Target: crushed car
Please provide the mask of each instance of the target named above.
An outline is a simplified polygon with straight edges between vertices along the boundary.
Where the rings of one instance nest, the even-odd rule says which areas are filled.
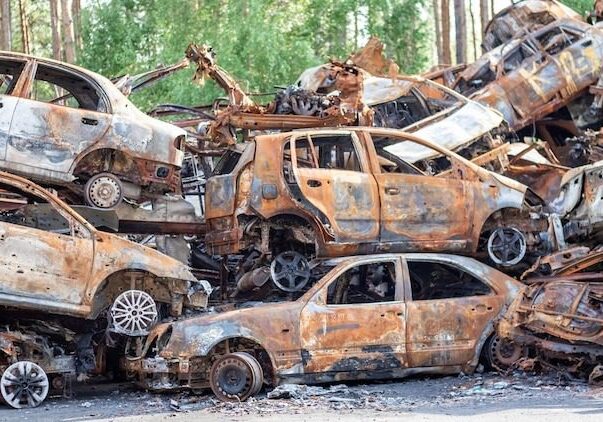
[[[603,359],[603,279],[602,273],[580,273],[582,274],[552,276],[528,279],[528,285],[522,290],[499,323],[497,332],[500,339],[507,342],[504,364],[510,365],[516,362],[520,349],[528,347],[535,351],[536,357],[531,359],[538,359],[550,365],[562,364],[566,371],[583,376],[593,382],[600,381],[603,373],[602,359]]]
[[[470,258],[439,254],[385,254],[322,260],[312,263],[315,282],[297,295],[295,300],[284,303],[254,303],[156,326],[143,344],[123,361],[123,365],[143,388],[161,391],[184,388],[201,389],[210,388],[221,401],[242,401],[258,393],[264,385],[277,385],[281,383],[318,383],[338,381],[399,378],[416,374],[447,374],[473,371],[482,358],[489,365],[505,346],[495,335],[495,323],[522,287],[519,282]]]
[[[574,11],[569,7],[556,0],[521,0],[495,14],[484,30],[482,45],[483,52],[487,52],[497,47],[525,34],[536,30],[557,20],[568,18],[580,21],[583,20],[582,16]]]
[[[165,315],[180,316],[186,309],[201,310],[205,308],[211,289],[207,282],[197,280],[187,266],[152,249],[137,244],[119,236],[98,231],[63,201],[43,188],[19,176],[0,172],[0,310],[0,391],[5,402],[14,408],[38,406],[52,387],[56,389],[64,385],[66,376],[95,371],[106,356],[106,335],[142,336]]]
[[[180,193],[180,171],[183,161],[186,131],[148,116],[136,108],[111,81],[93,72],[66,63],[10,52],[0,52],[0,169],[22,175],[38,182],[61,190],[61,195],[75,204],[82,203],[82,197],[88,205],[99,208],[115,208],[126,198],[137,201],[144,201],[170,192]]]
[[[502,113],[511,130],[519,136],[537,137],[546,141],[561,163],[571,167],[588,163],[591,149],[601,150],[598,138],[586,136],[587,129],[597,130],[602,126],[600,79],[601,74],[603,51],[603,31],[597,26],[593,26],[578,20],[568,18],[555,21],[534,31],[510,40],[488,52],[459,73],[452,87],[472,99],[497,110]]]

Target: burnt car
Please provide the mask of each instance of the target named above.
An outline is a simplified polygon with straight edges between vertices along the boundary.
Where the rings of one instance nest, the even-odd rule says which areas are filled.
[[[599,79],[601,75],[603,51],[603,31],[598,27],[574,19],[562,19],[500,45],[480,58],[459,74],[454,84],[454,89],[485,105],[492,107],[502,113],[511,130],[518,132],[519,136],[537,137],[546,141],[563,165],[574,166],[587,163],[589,145],[587,140],[573,139],[582,136],[587,129],[599,129],[602,123]]]
[[[130,335],[143,335],[157,319],[162,304],[166,309],[166,313],[176,316],[182,314],[184,307],[203,308],[207,302],[209,287],[207,283],[196,279],[187,266],[154,250],[115,235],[98,231],[59,198],[26,179],[0,171],[0,259],[1,263],[0,304],[2,316],[10,319],[24,311],[94,320],[107,314],[113,331]]]
[[[584,18],[567,6],[556,0],[521,0],[497,13],[488,24],[484,30],[484,35],[482,43],[482,47],[485,53],[513,39],[538,29],[557,20],[568,18],[580,21]]]
[[[257,136],[254,140],[234,146],[221,158],[206,185],[206,248],[211,255],[243,254],[258,265],[277,265],[275,278],[296,276],[291,271],[303,271],[305,257],[327,257],[384,252],[445,251],[474,255],[479,250],[498,265],[511,267],[521,262],[527,252],[550,247],[547,218],[534,212],[540,209],[539,200],[522,184],[487,170],[436,144],[412,134],[390,129],[365,127],[315,130]]]
[[[124,360],[125,367],[135,375],[138,383],[146,389],[163,390],[183,388],[201,389],[210,387],[219,399],[229,401],[244,400],[258,393],[262,386],[286,383],[317,383],[339,381],[397,378],[418,374],[447,374],[473,371],[482,357],[488,363],[495,361],[503,345],[494,334],[495,323],[522,287],[517,281],[470,258],[439,254],[386,254],[322,260],[313,264],[318,280],[294,301],[276,304],[256,303],[225,311],[156,326],[137,355]]]
[[[562,275],[528,279],[529,284],[517,297],[499,324],[498,329],[499,339],[514,346],[507,349],[507,357],[516,357],[520,354],[518,350],[523,347],[532,348],[538,359],[553,364],[562,362],[568,371],[588,377],[593,382],[603,374],[603,292],[603,278],[601,273],[582,273],[571,275]]]
[[[136,108],[111,81],[93,72],[68,64],[11,52],[0,52],[0,169],[19,174],[46,185],[62,188],[64,197],[75,196],[74,203],[84,198],[89,205],[100,208],[111,208],[118,205],[123,197],[141,201],[169,192],[180,192],[180,170],[187,132],[170,124],[151,118]]]

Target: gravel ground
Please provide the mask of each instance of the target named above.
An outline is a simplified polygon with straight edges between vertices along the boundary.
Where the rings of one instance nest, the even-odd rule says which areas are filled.
[[[507,376],[489,373],[482,374],[427,378],[412,378],[397,382],[319,386],[285,386],[273,391],[264,391],[259,397],[240,404],[220,403],[209,394],[196,395],[186,392],[167,394],[157,394],[140,391],[129,384],[80,384],[74,385],[74,399],[50,398],[41,407],[31,410],[13,410],[0,405],[0,421],[84,421],[97,420],[122,422],[153,421],[282,421],[285,416],[288,422],[325,420],[340,421],[400,420],[407,419],[430,421],[451,420],[481,421],[484,417],[515,422],[544,420],[548,422],[572,420],[587,421],[601,421],[603,417],[603,389],[553,376],[538,376],[516,373]]]

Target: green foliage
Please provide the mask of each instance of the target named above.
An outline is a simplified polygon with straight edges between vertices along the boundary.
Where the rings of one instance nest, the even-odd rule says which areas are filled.
[[[561,4],[562,3],[570,7],[580,14],[584,16],[591,12],[593,10],[593,6],[594,0],[561,0]]]
[[[379,35],[386,44],[388,52],[406,72],[414,72],[424,69],[428,56],[425,9],[425,0],[172,0],[97,0],[88,4],[83,11],[83,48],[79,55],[79,64],[108,76],[134,74],[152,69],[161,64],[171,64],[181,59],[188,44],[192,42],[209,44],[216,50],[218,63],[235,77],[246,91],[259,93],[274,92],[274,85],[281,86],[293,83],[304,69],[324,62],[329,58],[345,59],[354,49],[361,47],[371,34]],[[166,103],[197,104],[208,103],[224,93],[211,82],[201,87],[191,84],[192,69],[188,69],[133,95],[132,100],[144,110],[161,102]]]

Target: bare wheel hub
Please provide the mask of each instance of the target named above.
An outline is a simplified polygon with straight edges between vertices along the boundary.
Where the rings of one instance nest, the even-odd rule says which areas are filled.
[[[3,398],[8,405],[14,408],[31,408],[36,407],[44,401],[49,391],[49,383],[47,375],[39,365],[29,361],[21,361],[13,364],[5,370],[0,381],[0,389]]]
[[[521,358],[526,354],[524,348],[520,346],[508,339],[503,339],[497,336],[495,336],[490,340],[488,353],[490,362],[495,369],[502,370],[506,370],[512,366]]]
[[[117,177],[112,174],[106,173],[95,176],[89,180],[86,186],[86,198],[90,205],[100,208],[112,208],[119,204],[123,198],[123,189],[121,183]]]
[[[236,352],[221,357],[216,360],[212,366],[210,374],[210,386],[218,398],[224,401],[243,401],[260,391],[263,383],[263,372],[260,365],[254,357],[247,353],[243,352]]]
[[[515,228],[509,227],[502,227],[494,230],[489,237],[487,246],[490,259],[496,264],[507,267],[518,264],[524,257],[526,253],[527,247],[525,236],[520,231]]]
[[[142,336],[148,334],[149,330],[157,319],[158,314],[155,302],[149,294],[143,291],[137,290],[128,290],[118,296],[112,306],[110,312],[113,326],[112,330],[118,333],[130,336]]]
[[[276,256],[271,265],[271,276],[276,286],[280,289],[286,292],[296,292],[301,290],[306,285],[310,278],[310,270],[308,262],[302,254],[294,251],[286,251]]]

